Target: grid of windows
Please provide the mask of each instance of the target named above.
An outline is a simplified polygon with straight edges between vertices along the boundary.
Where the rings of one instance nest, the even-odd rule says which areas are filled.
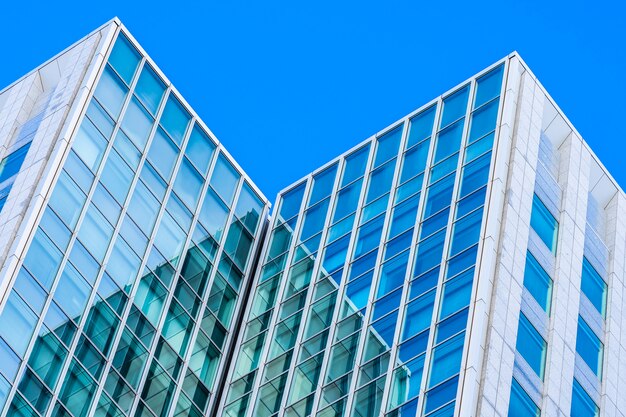
[[[0,317],[0,405],[11,415],[37,416],[56,415],[84,417],[89,414],[119,416],[201,415],[209,409],[216,387],[218,370],[224,366],[225,349],[232,343],[233,319],[251,264],[256,241],[260,238],[268,206],[181,102],[129,40],[120,32],[111,52],[29,246]],[[18,170],[28,145],[3,160],[0,177],[11,176]]]
[[[365,416],[387,414],[449,415],[454,411],[479,240],[501,90],[503,69],[502,65],[390,129],[281,194],[245,320],[223,402],[224,416],[302,416],[316,413],[321,416]]]

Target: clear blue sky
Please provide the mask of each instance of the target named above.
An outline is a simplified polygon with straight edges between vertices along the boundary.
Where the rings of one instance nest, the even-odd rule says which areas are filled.
[[[182,1],[151,1],[110,0],[90,2],[41,2],[3,1],[0,31],[0,89],[113,17],[119,17],[271,201],[277,191],[510,52],[518,51],[620,184],[626,188],[626,21],[626,6],[623,1],[540,0],[460,1],[248,1],[198,1],[196,5]]]

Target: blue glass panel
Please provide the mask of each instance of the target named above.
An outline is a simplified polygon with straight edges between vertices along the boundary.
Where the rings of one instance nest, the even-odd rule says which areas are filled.
[[[420,243],[418,247],[414,270],[414,275],[419,275],[427,271],[436,265],[441,263],[443,251],[443,245],[445,237],[445,229],[444,229],[425,240]]]
[[[455,176],[450,174],[449,176],[430,186],[427,191],[426,203],[424,211],[423,217],[426,218],[435,213],[450,205],[451,203],[453,189]]]
[[[376,301],[373,306],[372,321],[377,320],[385,315],[398,308],[399,306],[402,293],[402,289],[400,288],[395,291]]]
[[[513,379],[511,389],[511,394],[508,412],[508,417],[540,417],[540,408],[533,402],[531,398],[523,389],[515,379]]]
[[[467,106],[467,100],[469,92],[469,84],[452,94],[443,99],[443,114],[441,119],[440,128],[442,128],[462,117],[465,115]]]
[[[382,265],[381,270],[376,298],[379,298],[393,290],[403,285],[405,278],[408,261],[409,252],[405,250],[405,252]]]
[[[400,125],[377,139],[377,146],[374,167],[378,167],[378,166],[394,157],[398,154],[400,141],[401,141],[404,123]]]
[[[31,311],[23,300],[16,293],[12,291],[8,298],[0,317],[0,335],[20,357],[23,357],[37,322],[37,316]]]
[[[153,118],[139,102],[134,96],[130,102],[125,112],[121,127],[125,133],[140,150],[144,150],[152,128],[153,122]]]
[[[160,123],[176,143],[180,146],[182,142],[190,117],[189,113],[184,108],[177,98],[176,99],[172,93],[170,93],[164,110],[161,116]]]
[[[394,174],[395,160],[393,160],[371,172],[369,186],[368,187],[366,203],[368,203],[374,200],[384,194],[390,192]]]
[[[438,283],[438,279],[440,268],[438,267],[432,269],[426,273],[422,274],[417,277],[411,282],[409,299],[413,299],[418,296],[435,287]]]
[[[155,238],[154,244],[164,257],[175,265],[177,264],[180,255],[181,255],[185,241],[185,234],[176,223],[170,215],[166,212],[163,216],[159,226],[159,229]]]
[[[325,250],[324,257],[322,265],[325,272],[329,274],[335,273],[339,268],[343,267],[346,259],[346,255],[349,242],[350,235],[347,235],[342,238],[337,240],[331,244],[327,246]]]
[[[116,224],[119,217],[121,213],[121,206],[115,200],[112,196],[101,183],[98,183],[92,198],[94,205],[101,211],[108,221],[112,224]]]
[[[491,132],[496,128],[496,122],[498,114],[499,100],[496,100],[475,111],[472,115],[468,143],[471,143]]]
[[[308,206],[311,206],[325,198],[331,194],[333,187],[337,170],[337,163],[318,174],[313,177],[312,191],[309,199]]]
[[[419,195],[415,195],[394,207],[392,214],[391,224],[389,234],[389,239],[394,237],[415,225],[419,200]]]
[[[89,119],[84,119],[76,135],[72,148],[92,172],[96,172],[107,144],[106,140],[91,122]]]
[[[379,217],[360,227],[358,234],[354,256],[356,258],[365,253],[379,246],[383,224],[385,216],[379,216]]]
[[[492,149],[495,133],[492,133],[467,146],[465,156],[464,162],[465,164],[473,160],[477,157]]]
[[[327,242],[329,243],[338,238],[351,231],[353,227],[354,223],[355,216],[354,214],[347,217],[331,226],[328,233]]]
[[[362,209],[362,215],[360,221],[361,224],[363,224],[377,216],[382,213],[386,210],[388,206],[388,202],[390,194],[388,192],[387,194],[368,204]]]
[[[602,373],[602,362],[604,346],[598,337],[584,320],[579,315],[576,345],[576,351],[583,359],[592,371],[600,378]]]
[[[281,196],[279,215],[280,218],[284,220],[288,220],[290,219],[299,213],[300,207],[302,202],[302,198],[304,194],[306,183],[306,181],[293,188]]]
[[[333,216],[333,222],[335,222],[354,212],[357,208],[361,190],[362,180],[360,180],[343,189],[337,194],[337,199],[335,205],[335,212]]]
[[[184,157],[181,164],[180,164],[174,185],[174,189],[176,193],[190,210],[195,211],[199,198],[200,198],[204,180],[201,174],[197,172],[191,163]]]
[[[433,233],[440,230],[448,224],[449,214],[450,209],[447,208],[430,217],[422,223],[419,240],[421,240],[429,236]]]
[[[546,343],[537,330],[532,325],[523,313],[520,314],[516,346],[517,350],[522,356],[538,376],[543,379],[545,365],[546,349]]]
[[[98,83],[94,96],[98,101],[107,111],[115,121],[118,118],[128,92],[128,88],[109,66],[106,66]]]
[[[83,277],[92,285],[94,285],[97,277],[100,266],[94,258],[80,242],[81,241],[75,241],[72,248],[69,258],[70,262],[74,265]]]
[[[452,258],[448,262],[448,268],[446,272],[446,277],[452,277],[463,271],[474,264],[476,260],[477,251],[478,245],[474,245],[474,246],[460,253]]]
[[[136,277],[139,271],[141,259],[134,254],[126,242],[122,239],[118,237],[111,253],[107,267],[107,272],[110,276],[117,284],[121,288],[128,293],[130,292],[130,288]]]
[[[47,295],[46,291],[41,287],[26,269],[22,267],[19,271],[18,275],[14,284],[13,289],[18,292],[21,297],[26,301],[34,312],[39,316],[42,312]]]
[[[31,141],[25,145],[19,148],[8,155],[1,160],[0,165],[0,184],[18,173],[26,156],[31,144]]]
[[[99,262],[103,261],[106,250],[110,242],[113,232],[113,228],[95,206],[91,205],[88,210],[82,222],[80,229],[77,236],[89,251]]]
[[[327,199],[306,211],[299,241],[305,241],[322,230],[325,221],[330,199]]]
[[[255,233],[264,208],[264,205],[262,201],[247,182],[244,182],[242,189],[240,193],[235,212],[236,215],[250,232]]]
[[[440,162],[438,164],[431,168],[431,172],[430,183],[433,183],[447,175],[456,170],[459,156],[459,152],[456,153]]]
[[[364,174],[368,159],[369,154],[370,144],[368,144],[356,151],[347,156],[346,159],[342,181],[341,186],[347,185],[347,184],[360,177]]]
[[[94,175],[76,154],[73,150],[71,150],[66,160],[63,168],[86,195],[90,189],[94,179]]]
[[[583,265],[581,283],[581,290],[596,308],[601,315],[605,316],[606,312],[607,285],[598,272],[594,269],[586,258],[583,258]]]
[[[424,175],[420,174],[414,178],[404,183],[404,184],[397,188],[395,199],[395,203],[397,203],[412,195],[418,193],[421,189],[423,182]]]
[[[140,180],[136,185],[134,192],[127,210],[128,216],[132,218],[146,235],[150,235],[154,226],[160,207],[160,203]]]
[[[49,291],[59,266],[62,258],[62,254],[43,231],[38,228],[34,238],[30,245],[29,249],[23,264],[28,270],[42,285],[46,291]]]
[[[402,334],[402,340],[405,340],[417,334],[430,327],[434,305],[435,297],[435,291],[432,290],[407,305]]]
[[[351,266],[350,279],[352,279],[359,276],[367,271],[371,270],[374,266],[376,262],[376,258],[377,252],[373,251],[353,262]]]
[[[573,386],[572,399],[570,417],[599,417],[599,408],[576,379],[574,379]],[[539,416],[538,412],[536,415]]]
[[[452,239],[450,251],[450,256],[453,256],[470,246],[478,242],[480,235],[483,210],[480,209],[475,211],[458,221],[453,226]]]
[[[219,156],[211,177],[210,185],[225,202],[230,206],[232,202],[240,175],[222,153]]]
[[[169,138],[165,132],[159,127],[156,132],[152,141],[148,154],[148,158],[152,164],[166,181],[169,181],[178,156],[179,149]]]
[[[133,170],[137,170],[141,157],[141,153],[123,131],[119,130],[118,131],[115,138],[114,145],[114,149],[121,155],[123,159]]]
[[[67,263],[60,278],[54,293],[54,299],[67,315],[72,318],[75,322],[79,322],[80,318],[83,313],[85,307],[91,290],[90,286],[70,263]]]
[[[463,350],[465,333],[462,333],[435,348],[433,353],[432,364],[429,381],[429,387],[432,387],[440,383],[458,373],[459,374]]]
[[[148,239],[146,236],[133,220],[132,221],[130,217],[126,216],[123,221],[120,231],[120,235],[129,245],[135,253],[143,256],[147,248],[148,243]]]
[[[412,118],[411,118],[410,122],[409,135],[407,141],[407,148],[408,148],[416,144],[429,137],[432,133],[435,115],[436,115],[436,105],[433,105]]]
[[[141,58],[139,52],[135,49],[127,38],[121,33],[120,33],[117,39],[109,57],[109,62],[129,85],[130,84],[140,59]]]
[[[155,168],[146,160],[143,167],[140,175],[140,179],[157,198],[160,202],[164,200],[168,184],[164,181],[162,177],[157,173]]]
[[[556,253],[556,248],[558,229],[558,222],[536,194],[533,197],[533,205],[531,215],[531,226],[550,250],[554,253]]]
[[[135,93],[151,113],[155,115],[163,97],[165,89],[165,85],[163,82],[151,67],[146,63],[143,68],[135,89]]]
[[[499,95],[501,90],[504,65],[501,65],[480,77],[477,81],[477,90],[474,104],[474,108],[478,107]]]
[[[487,187],[484,187],[474,192],[465,197],[457,203],[456,218],[462,217],[484,204],[486,196],[486,191]]]
[[[9,383],[5,378],[0,375],[0,408],[1,410],[4,406],[10,390],[11,389],[11,385]],[[7,364],[8,366],[8,361]]]
[[[90,121],[95,125],[98,130],[107,140],[110,139],[114,129],[114,123],[111,118],[97,101],[98,100],[91,100],[88,108],[86,114]]]
[[[459,151],[463,135],[464,122],[465,118],[444,129],[438,133],[436,141],[434,163],[438,162],[455,152]]]
[[[355,310],[359,310],[367,306],[369,296],[372,278],[372,274],[366,274],[361,277],[350,282],[346,287],[346,296],[354,306]]]
[[[201,173],[206,174],[213,154],[215,150],[216,146],[206,133],[196,124],[194,126],[187,143],[185,151],[185,154],[189,159]]]
[[[382,319],[372,324],[371,328],[372,334],[377,334],[382,340],[386,345],[387,348],[391,347],[393,343],[394,334],[397,321],[398,309],[395,312],[388,315]]]
[[[424,413],[429,413],[455,399],[456,397],[458,385],[458,376],[457,376],[432,389],[426,393]]]
[[[403,162],[400,183],[403,183],[407,180],[424,171],[428,154],[430,141],[424,141],[406,152],[405,151]]]
[[[465,166],[462,173],[460,198],[465,196],[481,187],[487,183],[489,176],[489,171],[491,156],[491,151]]]
[[[527,254],[524,275],[524,285],[542,308],[549,314],[550,312],[550,306],[552,286],[552,280],[545,270],[541,266],[533,255],[528,250]]]
[[[6,382],[6,391],[4,391],[5,387],[5,380],[2,375],[11,380],[15,378],[20,363],[20,359],[6,343],[1,337],[0,340],[0,409],[2,405],[8,391],[9,386]]]
[[[228,214],[228,208],[211,189],[208,189],[199,216],[199,220],[215,240],[219,241],[225,226],[226,221]]]
[[[385,246],[385,252],[384,259],[385,261],[391,258],[404,250],[409,248],[412,242],[413,228],[412,228],[399,235],[388,242]]]
[[[438,323],[436,329],[436,334],[435,343],[439,343],[460,332],[466,329],[469,309],[466,308],[458,312]]]
[[[444,285],[442,299],[439,316],[442,319],[447,317],[452,314],[469,305],[471,296],[474,272],[474,268],[471,268],[458,276],[448,281]]]
[[[51,237],[56,246],[63,250],[65,250],[69,244],[71,232],[63,223],[50,207],[47,207],[41,220],[40,227],[45,231],[47,235]]]

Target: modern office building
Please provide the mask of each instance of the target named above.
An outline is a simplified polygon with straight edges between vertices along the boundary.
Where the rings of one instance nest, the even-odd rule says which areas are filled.
[[[622,306],[626,280],[626,196],[518,55],[511,54],[280,192],[271,216],[265,198],[116,18],[0,93],[0,417],[183,416],[271,417],[408,416],[626,416],[626,342]]]

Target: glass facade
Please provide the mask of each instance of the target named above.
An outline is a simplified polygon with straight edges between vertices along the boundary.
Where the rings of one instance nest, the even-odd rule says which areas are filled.
[[[132,43],[121,31],[109,56],[37,225],[0,315],[0,406],[6,416],[131,416],[202,415],[207,412],[219,385],[218,375],[233,344],[238,311],[245,296],[258,245],[264,230],[269,205],[197,119]],[[1,161],[0,177],[5,185],[18,171],[30,144],[26,144]]]

